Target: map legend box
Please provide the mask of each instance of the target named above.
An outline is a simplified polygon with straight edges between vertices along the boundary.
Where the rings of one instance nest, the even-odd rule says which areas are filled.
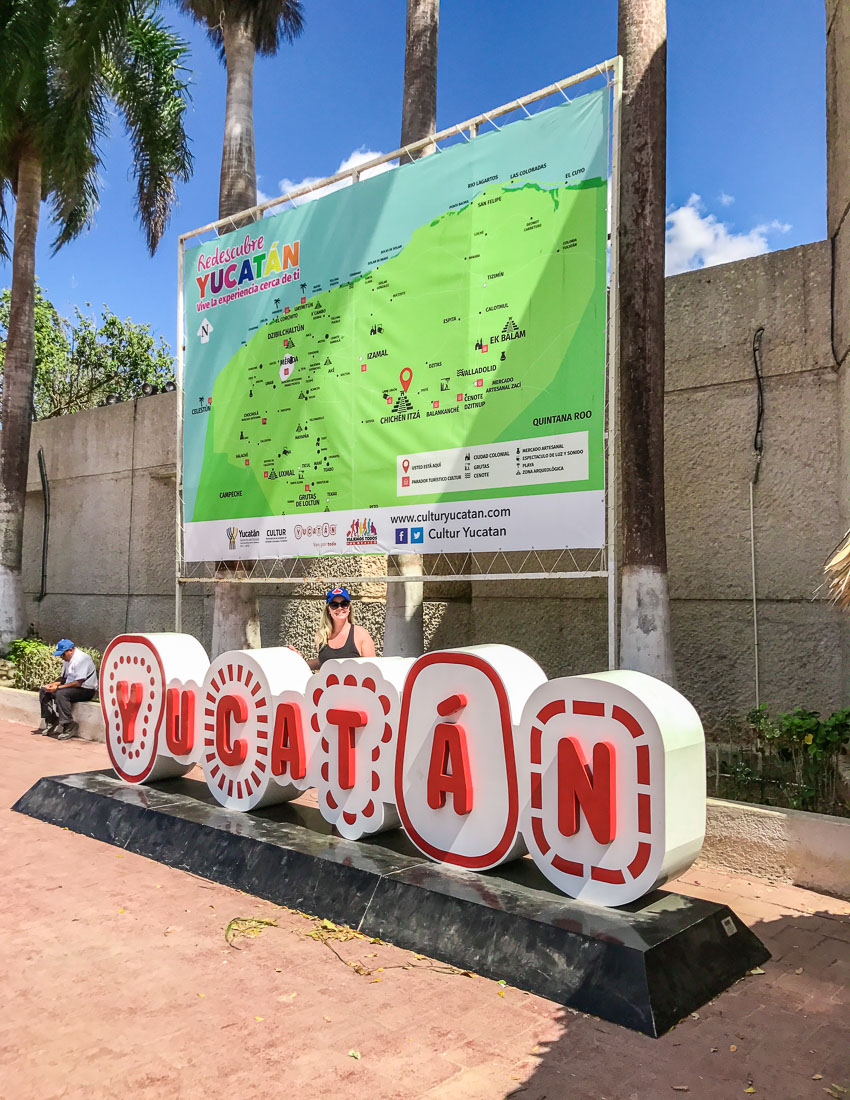
[[[586,481],[589,475],[588,431],[519,440],[489,445],[459,448],[399,456],[397,460],[397,483],[399,496],[412,496],[457,490],[463,481],[471,481],[477,489],[511,488],[554,483]]]

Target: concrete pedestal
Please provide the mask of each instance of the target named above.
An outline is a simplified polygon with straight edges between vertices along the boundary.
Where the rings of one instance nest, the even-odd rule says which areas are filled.
[[[179,779],[148,786],[127,786],[107,771],[42,778],[12,807],[17,811],[124,848],[158,861],[296,909],[344,923],[365,933],[490,977],[655,1037],[769,958],[769,952],[727,906],[659,891],[617,910],[577,903],[555,892],[527,858],[488,873],[467,872],[424,860],[399,829],[359,843],[334,836],[316,809],[290,803],[247,814],[221,809],[201,782]]]

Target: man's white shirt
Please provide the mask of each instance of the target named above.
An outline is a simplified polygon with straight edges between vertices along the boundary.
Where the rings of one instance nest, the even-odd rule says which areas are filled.
[[[97,689],[97,672],[92,658],[80,649],[76,647],[73,654],[68,662],[63,662],[64,682],[69,683],[79,680],[81,681],[80,687],[84,689],[93,690]]]

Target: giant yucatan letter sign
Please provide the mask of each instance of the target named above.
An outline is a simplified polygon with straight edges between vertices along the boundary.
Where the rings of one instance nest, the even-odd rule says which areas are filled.
[[[244,811],[295,798],[309,787],[317,788],[319,809],[344,837],[354,840],[400,825],[426,857],[462,868],[483,871],[528,852],[542,872],[563,893],[599,905],[625,905],[686,870],[700,851],[705,829],[704,737],[698,714],[686,699],[668,685],[637,672],[619,671],[549,680],[532,658],[509,646],[485,645],[429,653],[419,658],[363,658],[329,661],[315,674],[298,655],[286,648],[228,652],[211,662],[195,638],[178,634],[119,635],[105,650],[100,673],[100,694],[111,762],[119,778],[134,785],[180,775],[199,762],[213,796],[225,809]]]

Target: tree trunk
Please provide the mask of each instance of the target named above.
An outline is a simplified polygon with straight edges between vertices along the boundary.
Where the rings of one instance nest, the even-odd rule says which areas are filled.
[[[26,628],[21,567],[24,511],[33,410],[34,350],[35,250],[41,199],[42,167],[39,158],[30,150],[23,150],[19,160],[16,196],[10,313],[4,368],[0,441],[0,646],[4,651],[11,640],[23,635]]]
[[[259,605],[255,587],[245,583],[227,582],[215,583],[211,655],[213,659],[222,653],[234,650],[256,649],[261,647],[259,612]],[[218,575],[228,575],[223,562]]]
[[[401,148],[436,131],[437,65],[438,50],[439,0],[407,0],[406,41],[401,141]],[[428,146],[413,157],[427,155],[435,151],[435,146]]]
[[[227,77],[225,124],[220,177],[219,218],[225,218],[256,205],[257,197],[253,113],[253,77],[255,54],[254,43],[245,25],[238,20],[224,20],[223,31]],[[256,586],[232,580],[220,580],[214,585],[213,600],[212,658],[231,650],[261,648],[259,599]],[[216,569],[216,578],[228,578],[233,572],[233,563],[219,562]],[[222,233],[254,223],[253,218],[233,218],[233,223],[218,231]]]
[[[225,123],[220,180],[219,217],[224,218],[256,205],[257,197],[253,113],[253,84],[255,47],[247,27],[241,21],[225,19],[223,29],[227,76]],[[250,218],[240,224],[251,224]]]
[[[438,49],[439,0],[408,0],[401,140],[401,148],[436,131],[437,58]],[[419,656],[424,648],[423,603],[424,586],[421,581],[389,582],[387,586],[384,653],[388,655]],[[403,576],[423,575],[422,555],[408,554],[388,557],[388,574]],[[435,146],[431,145],[412,155],[414,159],[435,152]]]
[[[387,583],[386,612],[383,653],[389,656],[416,657],[422,654],[424,647],[423,596],[424,585],[422,581],[401,581]],[[388,575],[393,576],[422,576],[422,554],[388,555]]]
[[[624,69],[622,112],[622,184],[619,237],[620,373],[620,465],[622,480],[622,589],[620,666],[642,671],[673,684],[674,676],[670,636],[664,497],[664,370],[665,344],[664,309],[666,125],[666,0],[620,0],[618,34]]]

